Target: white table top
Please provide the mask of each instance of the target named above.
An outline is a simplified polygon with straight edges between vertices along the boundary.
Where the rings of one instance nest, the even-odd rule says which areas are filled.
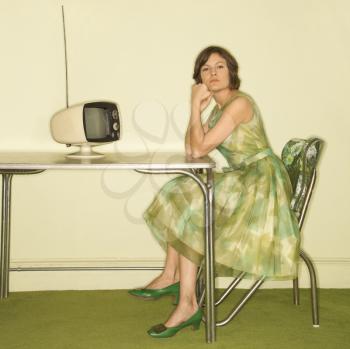
[[[65,169],[126,169],[160,170],[195,169],[200,169],[215,168],[215,162],[208,156],[198,159],[187,159],[184,153],[157,152],[153,153],[136,153],[132,152],[114,153],[105,153],[104,158],[92,159],[71,159],[67,158],[65,153],[43,152],[0,152],[0,170],[27,170]]]

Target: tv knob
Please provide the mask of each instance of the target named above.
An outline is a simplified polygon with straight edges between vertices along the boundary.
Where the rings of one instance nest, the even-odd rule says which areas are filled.
[[[116,109],[115,108],[112,112],[112,116],[115,120],[117,118],[118,114]]]
[[[114,123],[113,126],[113,128],[116,132],[119,128],[119,127],[118,123]]]

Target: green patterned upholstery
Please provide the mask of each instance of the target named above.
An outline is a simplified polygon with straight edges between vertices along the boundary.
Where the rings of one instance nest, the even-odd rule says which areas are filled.
[[[288,172],[293,189],[293,197],[291,203],[291,207],[300,221],[301,214],[307,198],[308,189],[311,183],[312,177],[317,165],[323,144],[323,141],[317,138],[311,138],[306,140],[300,139],[291,139],[284,147],[282,153],[282,160]]]

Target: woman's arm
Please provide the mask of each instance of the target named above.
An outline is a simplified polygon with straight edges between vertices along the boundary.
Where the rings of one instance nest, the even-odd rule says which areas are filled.
[[[231,102],[226,108],[215,127],[206,133],[205,133],[201,122],[200,115],[201,110],[199,101],[200,99],[197,94],[197,98],[192,98],[192,104],[190,122],[190,145],[193,159],[206,155],[224,141],[241,122],[248,122],[251,118],[253,114],[252,107],[249,101],[243,97],[238,97]]]
[[[190,141],[190,124],[189,122],[187,129],[185,137],[185,151],[187,156],[192,156],[192,151]],[[208,126],[210,118],[210,116],[203,126],[204,133],[207,133],[209,130],[209,126]]]
[[[212,98],[212,94],[207,88],[204,84],[195,84],[192,86],[191,101],[191,115],[188,126],[186,134],[185,141],[186,152],[194,158],[193,146],[192,141],[193,133],[198,133],[198,127],[200,127],[200,132],[205,134],[209,129],[208,125],[209,123],[209,119],[202,125],[201,117],[201,113],[209,104]],[[191,116],[195,113],[198,120],[198,124],[193,122],[193,117]]]
[[[190,142],[190,123],[187,128],[186,134],[185,137],[185,152],[187,156],[192,156],[192,152]]]

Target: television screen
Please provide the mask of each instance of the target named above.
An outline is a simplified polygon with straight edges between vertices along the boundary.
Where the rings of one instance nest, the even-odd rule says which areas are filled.
[[[85,135],[87,142],[108,142],[118,140],[120,136],[119,118],[117,106],[113,103],[103,102],[95,102],[91,103],[84,104],[83,120]]]
[[[97,141],[101,139],[105,139],[109,135],[112,133],[111,129],[107,110],[100,108],[85,108],[85,114],[86,138],[91,141]]]

